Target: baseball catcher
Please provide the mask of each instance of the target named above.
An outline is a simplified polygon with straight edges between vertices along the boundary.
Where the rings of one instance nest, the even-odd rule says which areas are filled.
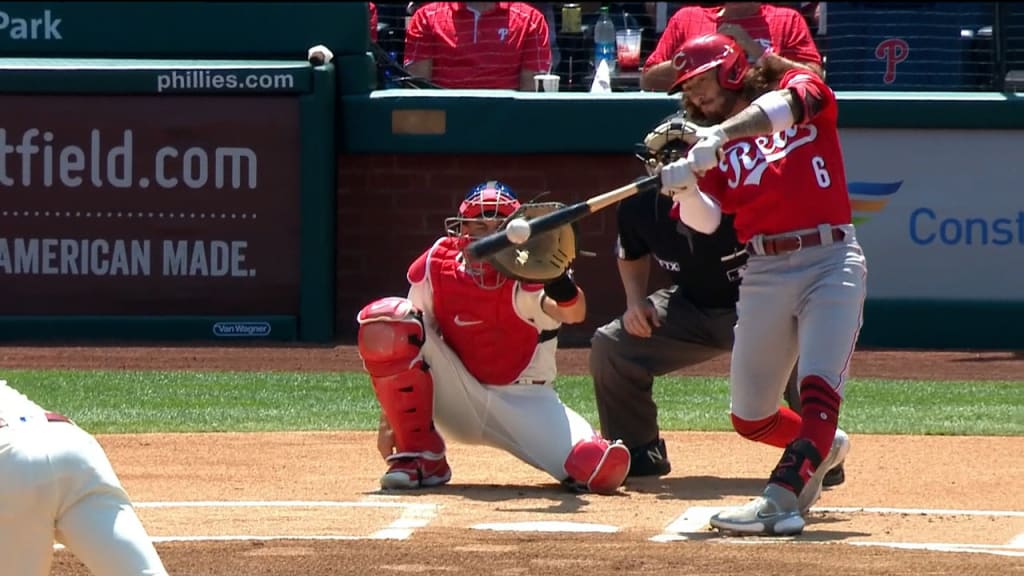
[[[407,277],[410,287],[407,297],[383,297],[359,311],[359,350],[382,410],[378,447],[388,467],[380,482],[384,489],[413,489],[445,484],[451,477],[444,438],[502,449],[557,479],[570,489],[598,493],[614,493],[627,475],[631,459],[625,445],[603,439],[580,415],[562,403],[555,390],[557,333],[562,322],[579,323],[585,318],[587,300],[568,269],[575,252],[575,235],[572,226],[542,234],[485,261],[473,261],[464,251],[472,240],[493,233],[512,217],[537,215],[553,206],[520,204],[515,194],[502,182],[487,181],[471,189],[454,216],[446,221],[447,232],[409,266]]]

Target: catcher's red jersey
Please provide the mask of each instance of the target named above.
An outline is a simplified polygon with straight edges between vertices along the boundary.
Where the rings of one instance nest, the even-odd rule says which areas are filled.
[[[520,316],[515,304],[516,292],[529,287],[511,280],[494,289],[482,289],[466,271],[459,256],[461,250],[458,239],[449,237],[440,240],[409,267],[408,278],[412,284],[428,279],[432,295],[433,314],[445,343],[455,352],[470,374],[483,384],[502,385],[516,381],[530,364],[538,345],[539,329]],[[540,289],[539,285],[528,288]]]
[[[757,234],[775,234],[817,227],[821,224],[851,224],[852,216],[837,126],[837,103],[833,91],[815,74],[793,69],[784,75],[779,88],[789,88],[803,103],[804,110],[812,110],[806,101],[809,93],[822,100],[817,114],[806,114],[802,123],[770,136],[734,140],[725,145],[723,161],[699,180],[700,189],[716,198],[726,213],[736,213],[735,226],[739,240],[745,242]]]

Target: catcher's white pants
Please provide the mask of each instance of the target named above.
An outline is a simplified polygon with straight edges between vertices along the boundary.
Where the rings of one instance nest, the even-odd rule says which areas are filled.
[[[427,329],[423,355],[430,369],[434,385],[434,423],[446,439],[454,439],[467,444],[486,445],[504,450],[561,481],[568,477],[563,464],[577,441],[590,439],[597,433],[585,419],[561,401],[550,382],[544,385],[530,384],[514,384],[501,386],[481,385],[466,369],[457,356],[434,331]]]
[[[27,422],[15,422],[0,428],[0,573],[21,576],[49,576],[55,539],[66,547],[97,576],[154,576],[167,574],[148,535],[136,514],[103,449],[89,433],[70,423],[52,422],[35,416]]]

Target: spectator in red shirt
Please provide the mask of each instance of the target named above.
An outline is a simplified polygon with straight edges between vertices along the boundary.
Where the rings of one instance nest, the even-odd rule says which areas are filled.
[[[799,12],[791,8],[756,2],[727,2],[717,7],[686,6],[672,16],[654,51],[645,62],[640,81],[640,89],[648,91],[666,91],[676,78],[676,71],[672,65],[672,60],[685,41],[718,31],[733,36],[745,50],[757,49],[762,58],[779,59],[778,67],[797,65],[823,76],[820,56],[806,22]],[[750,39],[760,45],[760,49],[747,45]],[[750,36],[745,38],[735,36]]]
[[[370,38],[372,42],[377,42],[378,38],[378,18],[376,5],[372,2],[368,2],[369,16],[369,28]]]
[[[419,77],[445,88],[468,89],[505,89],[535,91],[533,75],[550,72],[551,60],[548,27],[542,12],[524,2],[433,2],[421,6],[412,17],[406,31],[404,58],[405,67],[412,76]]]

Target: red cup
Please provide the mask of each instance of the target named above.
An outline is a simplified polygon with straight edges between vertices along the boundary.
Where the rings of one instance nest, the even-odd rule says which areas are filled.
[[[620,70],[635,70],[639,68],[640,64],[641,39],[642,29],[625,29],[616,31],[617,65]]]

